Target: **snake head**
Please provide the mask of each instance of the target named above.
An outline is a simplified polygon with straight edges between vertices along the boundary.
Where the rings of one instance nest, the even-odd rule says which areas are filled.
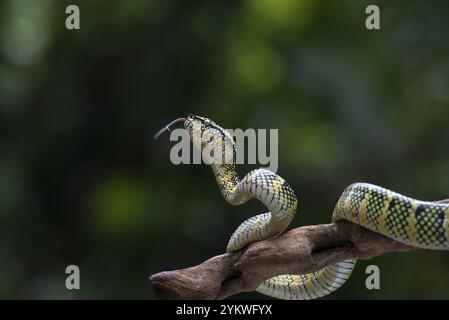
[[[187,131],[194,146],[201,150],[207,146],[216,138],[222,137],[222,132],[225,132],[225,130],[209,119],[205,117],[194,115],[189,115],[184,123],[184,126]]]
[[[200,151],[202,151],[206,148],[211,152],[206,152],[206,154],[212,156],[205,160],[210,163],[215,162],[219,157],[221,160],[228,159],[232,160],[224,160],[233,162],[235,150],[234,143],[232,136],[224,129],[211,120],[207,118],[195,115],[189,115],[185,121],[184,126],[187,131],[194,146]],[[215,159],[211,159],[211,157],[215,157]]]

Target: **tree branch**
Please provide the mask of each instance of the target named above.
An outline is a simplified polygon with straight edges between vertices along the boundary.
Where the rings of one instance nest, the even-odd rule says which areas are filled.
[[[149,280],[157,296],[162,299],[222,299],[238,293],[254,291],[260,283],[271,277],[282,274],[303,274],[317,271],[331,264],[350,258],[365,259],[370,259],[388,252],[402,252],[417,249],[390,239],[352,223],[344,221],[336,223],[302,227],[294,229],[276,238],[255,242],[242,250],[213,257],[196,266],[184,269],[171,271],[165,271],[152,275]],[[448,199],[436,203],[449,203]]]

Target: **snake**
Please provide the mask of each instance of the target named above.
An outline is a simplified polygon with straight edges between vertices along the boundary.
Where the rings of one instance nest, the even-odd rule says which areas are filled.
[[[240,250],[252,243],[280,235],[284,232],[295,216],[298,205],[298,199],[290,185],[282,177],[271,171],[262,168],[250,171],[241,180],[237,174],[235,156],[236,150],[234,140],[230,133],[206,117],[190,115],[186,118],[178,118],[157,133],[156,138],[174,123],[182,121],[192,143],[200,151],[208,148],[213,151],[213,157],[206,159],[214,174],[218,186],[225,200],[232,205],[240,205],[253,198],[259,200],[269,211],[252,217],[240,224],[229,239],[226,251],[231,252]],[[331,222],[348,221],[404,244],[423,249],[449,250],[449,204],[421,201],[369,183],[356,182],[345,188],[333,210]],[[355,266],[356,259],[347,259],[327,266],[315,272],[299,275],[278,275],[265,280],[256,288],[257,292],[274,298],[292,300],[308,300],[320,298],[330,294],[342,286],[350,276]]]

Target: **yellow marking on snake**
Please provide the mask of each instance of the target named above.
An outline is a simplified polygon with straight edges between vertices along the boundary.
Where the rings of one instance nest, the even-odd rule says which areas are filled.
[[[230,163],[220,163],[208,160],[216,178],[217,183],[226,201],[234,205],[239,205],[253,198],[262,202],[270,211],[248,219],[241,224],[231,236],[227,248],[228,252],[239,250],[254,242],[274,236],[284,231],[292,220],[296,212],[298,201],[294,192],[284,179],[271,171],[260,169],[249,172],[243,179],[239,178],[235,168],[235,147],[233,139],[228,132],[207,118],[191,115],[184,121],[184,127],[188,132],[194,146],[200,150],[211,143],[209,137],[221,140],[222,158],[231,159]],[[331,221],[347,220],[402,243],[420,248],[449,250],[449,204],[441,204],[419,201],[369,183],[354,183],[344,190],[334,209]],[[279,275],[266,280],[257,288],[258,292],[274,297],[285,299],[305,300],[318,298],[337,290],[349,277],[355,265],[355,258],[335,263],[316,272],[303,275]]]
[[[361,225],[366,225],[366,221],[367,207],[368,202],[371,197],[371,193],[369,190],[365,195],[363,199],[360,203],[359,214],[360,218],[359,220]]]
[[[417,221],[416,216],[416,212],[418,207],[418,203],[416,202],[411,202],[411,207],[408,212],[407,222],[408,226],[407,231],[407,235],[409,240],[412,245],[417,247],[419,246],[418,235],[418,231],[416,227]]]
[[[388,234],[388,231],[386,227],[387,222],[386,221],[388,214],[389,206],[393,198],[389,193],[387,197],[387,198],[383,203],[383,207],[381,210],[381,214],[379,215],[377,227],[376,227],[378,232],[382,234]]]

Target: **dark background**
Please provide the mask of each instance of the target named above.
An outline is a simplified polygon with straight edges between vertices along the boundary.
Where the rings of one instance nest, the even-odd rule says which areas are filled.
[[[152,134],[172,119],[192,113],[206,116],[227,128],[279,128],[279,174],[287,180],[302,200],[292,227],[329,222],[335,204],[344,187],[355,181],[371,182],[419,199],[435,200],[449,197],[449,2],[445,1],[331,1],[319,0],[182,1],[164,0],[96,1],[6,0],[0,2],[0,298],[156,298],[146,279],[151,273],[190,266],[223,252],[231,234],[241,221],[265,210],[256,200],[235,208],[224,201],[207,165],[172,165],[169,158],[171,144],[167,134],[152,142]],[[329,298],[449,298],[449,252],[420,251],[390,254],[368,261],[360,261],[348,282]],[[381,31],[368,31],[365,27],[365,7],[376,3],[381,9]],[[65,290],[65,266],[75,264],[81,268],[81,291]],[[65,28],[65,6],[77,3],[81,11],[81,30],[70,31]],[[376,263],[381,269],[381,290],[365,290],[365,266]],[[233,298],[263,298],[258,293],[238,295]],[[258,166],[240,166],[241,175]]]

